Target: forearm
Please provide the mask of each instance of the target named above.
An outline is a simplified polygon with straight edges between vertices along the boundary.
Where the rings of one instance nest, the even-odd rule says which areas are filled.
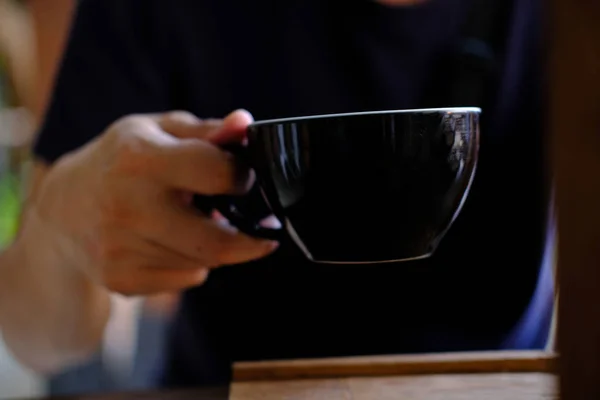
[[[86,279],[80,271],[67,265],[56,239],[50,232],[45,232],[43,226],[31,212],[23,220],[21,232],[15,243],[0,256],[0,326],[5,342],[16,358],[24,364],[40,372],[54,372],[83,359],[93,352],[100,342],[110,311],[109,296],[105,289],[96,286]]]

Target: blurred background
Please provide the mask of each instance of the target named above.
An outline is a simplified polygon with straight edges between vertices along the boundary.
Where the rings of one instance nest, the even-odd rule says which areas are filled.
[[[20,213],[20,205],[27,196],[28,184],[27,180],[30,163],[30,148],[35,139],[36,132],[42,121],[52,89],[55,74],[60,61],[76,3],[80,0],[0,0],[0,251],[14,239]],[[154,373],[150,366],[160,365],[165,334],[178,300],[176,296],[168,295],[143,298],[125,298],[115,295],[113,299],[113,310],[102,345],[97,354],[85,363],[55,376],[40,376],[26,369],[13,358],[4,346],[0,335],[0,399],[69,395],[81,393],[129,390],[152,388]],[[548,348],[554,348],[551,340]],[[547,258],[554,260],[553,254]]]
[[[27,195],[27,172],[29,164],[29,150],[45,110],[57,66],[60,62],[62,51],[69,27],[76,0],[0,0],[0,250],[13,240],[18,220],[20,199]],[[103,346],[95,358],[58,376],[39,376],[24,368],[12,358],[0,339],[0,399],[19,398],[44,395],[60,395],[147,387],[153,371],[147,370],[147,366],[154,364],[154,359],[161,356],[161,344],[166,324],[177,299],[169,296],[162,296],[145,299],[126,299],[117,296],[113,298],[115,311],[109,324]]]

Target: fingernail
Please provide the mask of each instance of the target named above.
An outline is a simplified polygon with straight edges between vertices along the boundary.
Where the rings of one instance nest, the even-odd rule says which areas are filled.
[[[268,253],[270,253],[276,250],[279,246],[279,242],[273,241],[269,241],[265,243],[268,251]]]
[[[260,226],[271,229],[281,229],[282,227],[282,223],[273,215],[270,216],[260,221]]]
[[[226,120],[229,118],[234,116],[250,123],[254,121],[254,117],[253,116],[248,110],[244,109],[237,109],[229,114],[226,119]]]

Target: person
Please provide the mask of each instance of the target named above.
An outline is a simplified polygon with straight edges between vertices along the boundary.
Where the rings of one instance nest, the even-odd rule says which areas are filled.
[[[35,61],[34,65],[36,74],[32,91],[34,92],[35,97],[30,108],[35,120],[36,124],[40,124],[43,119],[49,100],[57,67],[60,60],[68,33],[70,21],[76,4],[76,0],[22,0],[31,22],[33,33],[32,43],[35,50]]]
[[[330,113],[459,105],[441,95],[449,77],[453,52],[471,3],[466,1],[351,0],[221,2],[214,0],[82,0],[79,5],[46,119],[34,149],[38,164],[20,233],[1,259],[0,322],[7,343],[21,361],[41,371],[54,371],[88,356],[98,343],[110,311],[108,292],[137,295],[184,290],[182,301],[171,329],[167,360],[155,370],[163,386],[211,385],[229,381],[233,361],[397,353],[544,348],[552,314],[552,284],[544,255],[549,225],[549,191],[544,162],[542,38],[539,3],[532,0],[510,0],[505,22],[493,39],[500,47],[492,93],[484,104],[479,168],[461,214],[433,256],[425,260],[375,266],[334,266],[309,263],[288,239],[277,243],[243,235],[217,216],[204,216],[189,206],[191,194],[241,194],[252,184],[252,174],[238,169],[232,155],[220,149],[223,143],[243,141],[245,128],[252,120]]]

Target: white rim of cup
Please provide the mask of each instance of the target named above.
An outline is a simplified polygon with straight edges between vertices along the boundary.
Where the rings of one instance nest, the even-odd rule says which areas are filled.
[[[421,113],[444,113],[448,114],[457,113],[476,113],[478,114],[482,112],[481,108],[477,107],[447,107],[445,108],[434,108],[412,109],[387,110],[379,111],[353,112],[348,113],[326,114],[274,119],[256,121],[250,125],[250,127],[271,124],[276,124],[292,122],[302,122],[308,120],[323,119],[344,117],[376,115],[399,114],[406,114],[410,113],[414,114]]]

